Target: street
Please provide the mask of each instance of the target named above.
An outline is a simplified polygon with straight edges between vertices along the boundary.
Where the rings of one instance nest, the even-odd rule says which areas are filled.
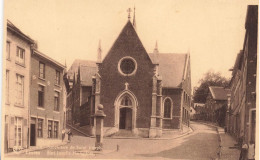
[[[7,157],[34,158],[38,157],[59,158],[92,158],[105,159],[124,158],[133,159],[131,158],[144,159],[146,158],[153,159],[213,159],[217,157],[217,149],[219,144],[217,134],[215,128],[194,122],[192,122],[191,126],[194,131],[190,134],[176,139],[166,140],[135,139],[112,139],[104,138],[104,150],[102,154],[95,152],[89,151],[89,147],[93,147],[95,143],[95,139],[93,138],[85,137],[80,135],[75,132],[72,138],[72,141],[66,145],[54,148],[50,147],[50,148],[39,151],[35,151],[18,155],[9,156]],[[118,144],[119,146],[119,152],[116,151]]]

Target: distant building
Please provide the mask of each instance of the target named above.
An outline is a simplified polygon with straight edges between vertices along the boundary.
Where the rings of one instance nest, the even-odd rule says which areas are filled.
[[[93,84],[92,80],[92,76],[94,76],[97,71],[97,69],[96,62],[92,61],[82,60],[76,59],[78,60],[75,60],[70,68],[64,77],[65,82],[67,82],[67,100],[66,111],[67,123],[70,124],[77,124],[81,126],[88,125],[90,125],[91,118],[90,116],[94,114],[94,112],[91,107],[92,94],[92,88]]]
[[[214,86],[210,86],[209,88],[209,92],[205,103],[205,107],[207,114],[207,120],[212,121],[210,122],[218,123],[224,125],[225,111],[224,112],[220,112],[224,108],[221,108],[227,106],[228,94],[230,94],[230,89],[227,89],[223,87]],[[224,120],[222,121],[220,123],[220,120]],[[221,118],[222,117],[224,118]]]
[[[228,132],[232,134],[237,138],[241,138],[247,143],[255,143],[256,131],[256,87],[257,53],[257,46],[258,24],[258,6],[249,5],[247,11],[246,21],[245,25],[246,33],[244,40],[244,44],[243,48],[237,56],[234,66],[232,70],[232,78],[230,83],[231,93],[229,99],[228,108],[226,118],[226,124]]]
[[[195,113],[194,118],[197,120],[206,120],[206,114],[207,116],[205,105],[204,103],[194,103],[193,105],[195,106],[193,106],[196,112]]]
[[[190,116],[190,120],[196,120],[196,111],[193,106],[191,107],[190,108],[190,114],[189,112]]]
[[[9,21],[7,21],[7,31],[5,47],[5,65],[6,63],[4,74],[5,81],[4,85],[5,97],[4,113],[5,117],[5,125],[3,128],[5,131],[4,140],[4,144],[5,152],[16,150],[20,150],[24,148],[28,148],[28,138],[29,111],[29,107],[30,97],[28,93],[30,92],[30,64],[31,48],[34,44],[34,40],[33,40],[22,32],[15,26]]]
[[[65,94],[66,92],[63,79],[62,79],[65,67],[65,66],[61,64],[37,50],[33,49],[31,57],[31,69],[30,92],[30,146],[38,146],[51,144],[60,143],[62,138],[62,131],[65,127],[65,121],[64,123],[65,114],[64,110],[65,108],[66,96]]]
[[[75,102],[68,102],[67,109],[71,110],[72,114],[67,116],[72,118],[72,121],[83,123],[88,127],[89,131],[95,127],[95,122],[93,118],[96,108],[98,104],[103,104],[106,117],[104,121],[104,134],[108,135],[116,133],[122,130],[132,132],[133,134],[145,137],[157,137],[161,136],[164,129],[181,129],[183,124],[189,125],[191,100],[190,60],[190,54],[173,54],[159,53],[157,43],[153,53],[147,53],[142,44],[136,32],[134,25],[128,20],[122,31],[105,58],[101,61],[101,48],[99,45],[98,54],[98,59],[96,67],[91,69],[89,65],[82,64],[78,65],[78,70],[73,79],[66,77],[65,78],[68,94],[68,98],[73,100]],[[86,122],[79,120],[77,110],[80,110],[81,116]],[[69,98],[70,93],[73,98]]]

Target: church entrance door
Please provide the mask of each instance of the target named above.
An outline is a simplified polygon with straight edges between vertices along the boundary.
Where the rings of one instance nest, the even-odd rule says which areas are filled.
[[[115,100],[115,104],[114,102],[115,108],[115,124],[114,124],[118,130],[120,130],[124,132],[127,131],[127,132],[130,131],[135,133],[136,129],[136,115],[138,103],[136,98],[134,94],[130,91],[129,90],[125,90],[119,94]]]
[[[132,129],[132,109],[128,108],[121,108],[120,111],[120,116],[119,129],[123,129],[130,130]]]

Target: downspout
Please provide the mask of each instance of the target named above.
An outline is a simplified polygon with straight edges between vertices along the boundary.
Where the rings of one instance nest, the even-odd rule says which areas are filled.
[[[183,113],[182,115],[183,109],[183,94],[184,90],[182,88],[181,93],[181,105],[180,118],[180,124],[179,128],[182,130],[183,129],[182,125],[182,121],[183,117],[182,118]]]

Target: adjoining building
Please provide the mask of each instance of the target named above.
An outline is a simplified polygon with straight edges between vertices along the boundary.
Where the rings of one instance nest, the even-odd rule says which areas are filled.
[[[4,73],[5,81],[4,86],[5,104],[3,109],[5,117],[5,125],[3,128],[5,131],[4,140],[4,144],[5,152],[24,149],[29,147],[28,141],[29,133],[28,133],[30,97],[28,93],[30,93],[30,67],[31,47],[36,43],[30,37],[26,35],[22,32],[14,25],[9,21],[7,21],[7,31],[5,47],[6,51],[4,56],[5,58],[5,69]]]
[[[153,53],[147,53],[135,30],[135,20],[132,25],[129,19],[107,55],[102,61],[101,56],[101,48],[99,45],[97,65],[90,70],[90,66],[86,65],[87,71],[83,71],[85,65],[80,63],[77,74],[73,66],[68,72],[74,70],[68,79],[68,74],[64,78],[66,83],[68,94],[74,102],[67,103],[67,110],[71,110],[71,115],[66,115],[72,118],[72,122],[84,123],[86,130],[89,134],[95,134],[92,132],[95,127],[95,123],[93,116],[98,104],[103,104],[106,117],[104,121],[104,131],[105,135],[109,135],[123,131],[127,131],[139,136],[148,137],[161,137],[163,130],[176,129],[181,129],[183,124],[189,125],[189,115],[191,103],[190,54],[159,53],[157,43]],[[82,122],[82,120],[76,120],[78,116],[77,111],[81,109],[81,117],[88,122]],[[82,87],[78,87],[79,82]],[[86,96],[82,96],[85,91]],[[72,74],[74,78],[71,80]]]
[[[92,91],[91,93],[93,83],[92,80],[92,76],[94,76],[97,71],[97,69],[96,62],[92,61],[82,60],[76,59],[78,60],[75,60],[70,68],[66,74],[65,73],[64,79],[67,85],[67,96],[66,115],[66,119],[68,124],[77,124],[81,126],[88,125],[90,124],[90,112],[91,107],[90,106],[90,102],[92,94]],[[87,114],[89,118],[83,117],[82,116],[84,115]]]
[[[244,40],[244,44],[243,48],[237,56],[236,61],[232,70],[232,78],[230,83],[231,93],[229,100],[228,108],[226,116],[226,124],[228,132],[232,134],[237,138],[242,139],[245,143],[250,144],[255,144],[256,134],[256,89],[257,51],[258,37],[257,39],[258,31],[258,6],[248,5],[246,20],[245,24],[246,34]]]
[[[228,94],[230,94],[230,89],[224,88],[225,87],[211,86],[210,85],[208,95],[205,103],[205,107],[207,114],[207,120],[211,121],[212,122],[217,123],[222,126],[224,126],[225,122],[225,115],[227,106]]]
[[[65,124],[64,120],[65,116],[65,112],[64,111],[66,103],[66,94],[64,83],[62,78],[65,70],[65,66],[56,61],[35,49],[33,48],[31,58],[31,69],[30,92],[30,146],[39,146],[51,144],[60,143],[62,138],[62,129],[65,129]]]

